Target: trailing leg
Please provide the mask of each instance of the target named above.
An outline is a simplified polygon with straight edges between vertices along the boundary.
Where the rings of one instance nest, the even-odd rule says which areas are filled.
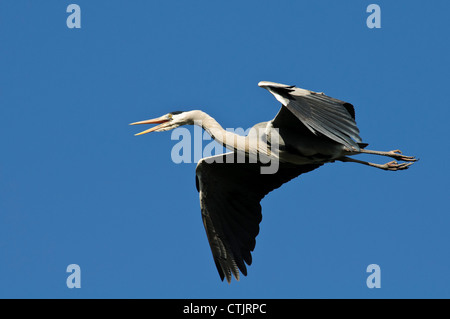
[[[402,152],[399,150],[393,150],[388,152],[378,151],[368,150],[364,149],[360,149],[360,153],[377,155],[386,156],[402,161],[413,162],[417,161],[416,157],[402,155]]]
[[[394,171],[407,169],[409,166],[413,164],[413,162],[407,163],[400,163],[400,164],[395,161],[393,161],[383,164],[377,164],[369,162],[359,160],[348,157],[343,157],[338,159],[339,161],[346,162],[352,162],[361,164],[381,169],[385,170]]]

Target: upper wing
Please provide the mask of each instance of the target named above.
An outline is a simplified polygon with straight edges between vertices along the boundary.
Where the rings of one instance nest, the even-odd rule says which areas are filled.
[[[355,120],[355,112],[353,106],[349,103],[327,96],[324,94],[272,82],[260,82],[259,86],[265,88],[270,92],[294,115],[314,134],[320,133],[337,142],[347,146],[350,150],[354,149],[359,150],[358,143],[362,142]]]
[[[231,152],[200,160],[196,169],[196,182],[199,193],[202,218],[217,269],[222,280],[226,278],[230,283],[232,274],[239,281],[239,270],[245,275],[247,274],[246,265],[250,265],[252,261],[251,253],[255,246],[255,239],[259,232],[259,224],[262,218],[260,201],[266,194],[299,175],[314,170],[322,164],[315,164],[298,166],[280,163],[278,172],[274,174],[260,174],[260,164],[254,163],[236,163],[236,153]]]

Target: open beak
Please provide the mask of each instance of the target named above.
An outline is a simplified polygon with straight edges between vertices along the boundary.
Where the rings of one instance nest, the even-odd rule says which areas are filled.
[[[158,118],[147,120],[131,123],[130,124],[130,125],[147,124],[161,124],[136,134],[134,135],[136,136],[141,135],[155,131],[164,126],[164,124],[168,122],[170,120],[165,116],[163,116]]]

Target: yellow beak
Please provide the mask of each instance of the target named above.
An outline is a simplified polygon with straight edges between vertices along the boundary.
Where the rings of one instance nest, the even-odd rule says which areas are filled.
[[[168,122],[169,120],[165,116],[157,118],[131,123],[129,124],[131,125],[150,124],[161,124],[146,130],[139,133],[135,134],[135,136],[141,135],[152,132],[162,127],[164,123]]]

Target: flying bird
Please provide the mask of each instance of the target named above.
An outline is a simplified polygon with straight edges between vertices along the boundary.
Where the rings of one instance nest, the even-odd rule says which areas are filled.
[[[355,111],[352,104],[330,97],[325,94],[273,82],[261,81],[258,85],[271,93],[282,105],[274,119],[254,125],[247,136],[241,136],[226,130],[213,118],[204,112],[197,110],[182,112],[172,112],[154,119],[131,123],[130,125],[145,124],[159,124],[136,135],[171,130],[183,125],[199,125],[216,141],[231,151],[224,154],[203,158],[198,163],[196,169],[196,185],[199,195],[202,219],[217,270],[222,281],[226,278],[230,284],[233,275],[238,281],[241,273],[247,275],[247,266],[253,262],[251,253],[254,249],[262,218],[260,202],[265,195],[301,174],[309,172],[325,164],[337,161],[358,163],[385,170],[394,171],[407,169],[417,159],[412,156],[405,156],[398,149],[386,152],[365,149],[369,145],[362,142],[355,120]],[[385,156],[395,159],[384,164],[378,164],[359,160],[349,157],[360,153]],[[263,173],[262,169],[272,162],[277,164],[271,172]]]

